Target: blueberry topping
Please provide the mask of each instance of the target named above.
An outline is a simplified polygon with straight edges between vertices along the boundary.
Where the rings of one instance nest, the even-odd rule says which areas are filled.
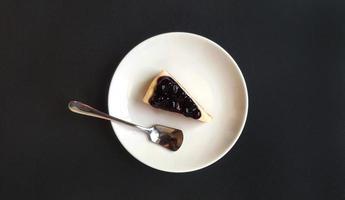
[[[183,90],[173,79],[167,76],[162,76],[157,80],[157,84],[153,94],[149,100],[149,102],[153,107],[174,112],[180,113],[187,117],[192,117],[190,118],[198,119],[201,117],[201,113],[197,106],[193,101]]]

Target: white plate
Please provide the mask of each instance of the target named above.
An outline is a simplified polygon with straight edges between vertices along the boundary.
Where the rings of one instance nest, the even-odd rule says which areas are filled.
[[[126,55],[117,68],[110,85],[108,102],[110,114],[148,127],[153,124],[161,124],[181,129],[184,133],[184,139],[183,144],[177,152],[172,152],[148,141],[146,135],[122,124],[112,123],[113,128],[120,142],[130,154],[143,163],[155,169],[170,172],[187,172],[197,170],[210,165],[226,154],[236,142],[240,135],[245,123],[248,107],[248,96],[245,81],[238,66],[229,54],[217,44],[206,38],[195,34],[178,32],[157,35],[148,39],[139,44]],[[210,123],[204,123],[173,113],[156,109],[143,103],[142,99],[150,81],[163,69],[171,73],[214,118]]]

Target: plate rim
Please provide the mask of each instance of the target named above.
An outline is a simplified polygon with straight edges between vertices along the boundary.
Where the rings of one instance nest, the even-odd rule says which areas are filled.
[[[240,79],[244,87],[245,101],[245,107],[243,119],[239,130],[234,139],[228,147],[220,154],[210,161],[198,167],[191,168],[187,170],[171,170],[171,171],[155,167],[138,158],[130,151],[126,147],[119,138],[115,129],[114,125],[115,124],[111,122],[112,129],[117,139],[125,150],[133,157],[140,162],[145,165],[157,170],[165,172],[174,173],[184,173],[191,172],[203,169],[210,166],[224,157],[233,147],[237,142],[242,133],[246,123],[248,115],[249,106],[249,102],[248,91],[245,79],[241,70],[236,62],[232,57],[225,49],[215,42],[203,36],[194,33],[186,32],[177,32],[166,32],[155,35],[147,38],[136,45],[128,51],[118,64],[112,76],[108,90],[107,104],[109,115],[111,110],[109,110],[110,104],[110,93],[113,83],[116,72],[124,61],[133,51],[149,41],[161,36],[166,35],[185,35],[199,38],[199,39],[203,40],[221,50],[234,64],[236,69],[240,75]]]

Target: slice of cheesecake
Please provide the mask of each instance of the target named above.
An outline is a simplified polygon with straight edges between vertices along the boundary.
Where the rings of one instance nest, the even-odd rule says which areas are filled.
[[[193,118],[199,120],[203,122],[209,122],[212,118],[188,93],[168,72],[163,71],[157,75],[153,80],[150,85],[143,99],[143,102],[148,104],[156,108],[178,113],[183,114],[184,116]]]

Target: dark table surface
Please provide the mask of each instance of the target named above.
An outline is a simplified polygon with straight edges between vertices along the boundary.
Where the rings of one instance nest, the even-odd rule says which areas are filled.
[[[228,199],[345,199],[345,1],[282,0],[260,1],[233,0],[225,1],[53,1],[35,0],[31,1],[1,0],[0,5],[0,172],[0,199],[68,199]],[[69,113],[65,105],[71,99],[82,100],[107,111],[107,96],[109,83],[118,63],[131,48],[148,37],[169,31],[183,31],[197,33],[213,40],[225,48],[236,60],[246,79],[249,92],[249,114],[244,131],[234,147],[227,155],[210,167],[190,173],[182,174],[165,173],[150,168],[135,160],[119,143],[113,132],[110,123]]]

